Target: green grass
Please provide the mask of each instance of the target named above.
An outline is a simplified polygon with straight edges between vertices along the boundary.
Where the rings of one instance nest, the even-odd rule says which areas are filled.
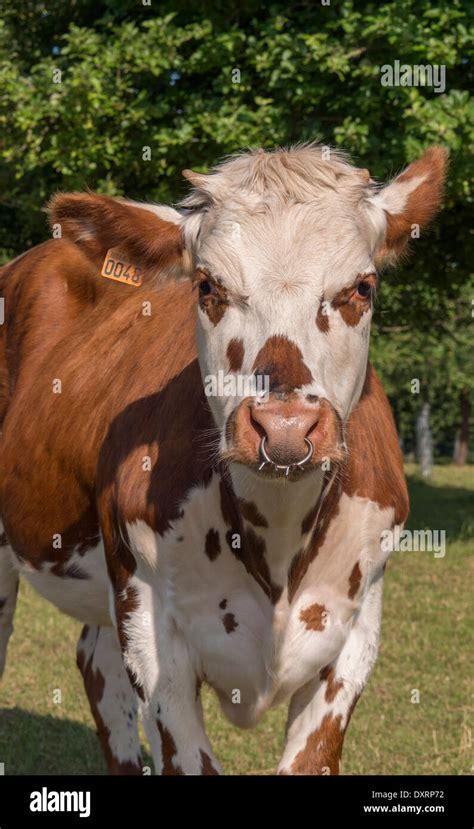
[[[378,663],[354,714],[345,744],[344,772],[350,774],[467,774],[473,770],[470,723],[472,708],[472,617],[468,616],[472,601],[474,534],[474,469],[437,466],[429,483],[417,476],[415,467],[407,467],[411,498],[410,528],[446,529],[447,533],[447,555],[436,559],[431,552],[394,553],[387,567],[381,647]],[[79,674],[75,666],[75,646],[81,626],[64,616],[34,593],[27,583],[22,583],[4,680],[0,688],[0,763],[5,763],[5,774],[104,774],[104,766]],[[212,693],[205,692],[204,701],[209,737],[228,774],[269,773],[276,767],[282,746],[285,717],[285,707],[270,711],[256,730],[240,731],[229,725],[220,713]],[[420,691],[420,703],[411,703],[412,688]],[[61,689],[62,700],[58,705],[53,702],[54,689]]]

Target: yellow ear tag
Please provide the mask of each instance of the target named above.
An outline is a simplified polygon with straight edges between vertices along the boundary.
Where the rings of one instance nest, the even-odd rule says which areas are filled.
[[[112,248],[108,250],[102,267],[101,276],[111,279],[116,282],[124,283],[138,287],[142,284],[142,269],[127,260],[127,257],[121,254],[119,248]]]

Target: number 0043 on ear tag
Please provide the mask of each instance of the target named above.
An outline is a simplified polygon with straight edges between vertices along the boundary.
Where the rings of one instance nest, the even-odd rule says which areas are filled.
[[[108,250],[102,267],[101,276],[114,280],[114,281],[133,285],[137,287],[142,284],[142,269],[129,261],[126,256],[122,254],[118,248],[112,248]]]

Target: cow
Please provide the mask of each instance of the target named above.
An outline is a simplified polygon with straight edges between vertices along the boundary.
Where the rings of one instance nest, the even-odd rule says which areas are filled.
[[[200,692],[203,681],[213,689],[228,720],[243,728],[254,726],[271,705],[289,703],[285,743],[277,772],[286,775],[339,774],[345,729],[377,657],[384,571],[390,545],[380,543],[382,534],[405,525],[408,499],[396,430],[387,397],[368,359],[370,325],[380,269],[396,260],[428,225],[439,209],[447,162],[445,150],[434,146],[386,185],[379,185],[338,152],[314,144],[270,151],[249,151],[223,162],[208,174],[183,171],[193,188],[176,209],[86,193],[56,195],[50,206],[51,222],[62,238],[50,240],[4,267],[0,279],[6,314],[2,334],[0,386],[2,426],[0,508],[3,524],[0,552],[0,668],[4,663],[20,574],[62,611],[84,623],[76,655],[110,774],[143,774],[136,718],[141,715],[157,775],[220,774],[222,770],[204,729]]]

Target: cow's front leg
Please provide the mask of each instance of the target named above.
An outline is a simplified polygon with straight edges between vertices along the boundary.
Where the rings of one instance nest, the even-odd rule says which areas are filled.
[[[142,773],[142,763],[138,733],[137,705],[134,693],[124,667],[115,630],[111,627],[99,627],[95,625],[85,625],[77,645],[77,665],[82,674],[86,692],[97,728],[97,732],[110,774],[119,775],[137,775]]]
[[[116,554],[111,571],[115,618],[125,666],[141,702],[141,712],[157,775],[198,775],[219,774],[221,770],[218,762],[214,757],[204,728],[199,686],[198,666],[193,661],[183,635],[178,627],[173,614],[172,592],[166,580],[149,561],[155,553],[154,532],[143,524],[139,533],[130,529],[130,541],[135,561],[131,562],[122,549],[122,564]]]
[[[284,753],[278,768],[278,773],[300,775],[339,774],[343,742],[353,709],[364,688],[377,656],[380,626],[383,583],[383,572],[381,571],[369,587],[345,644],[333,665],[325,667],[316,678],[294,694],[290,705]]]
[[[156,672],[153,678],[150,672],[144,683],[144,700],[142,708],[145,729],[152,751],[156,773],[167,775],[205,775],[221,773],[221,768],[214,756],[204,728],[199,681],[192,665],[186,644],[171,620],[158,620],[156,625],[162,628],[156,639]],[[136,665],[133,655],[133,642],[130,642],[129,661],[130,666]]]

